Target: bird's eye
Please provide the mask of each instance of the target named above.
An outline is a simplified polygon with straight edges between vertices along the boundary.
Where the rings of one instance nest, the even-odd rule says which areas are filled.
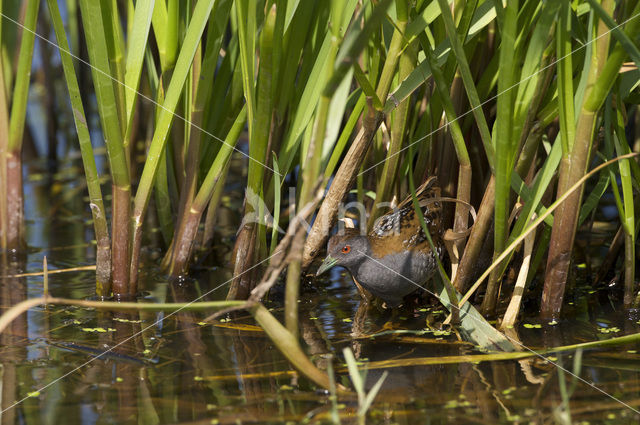
[[[351,248],[350,245],[346,245],[342,248],[341,252],[346,254],[350,252]]]

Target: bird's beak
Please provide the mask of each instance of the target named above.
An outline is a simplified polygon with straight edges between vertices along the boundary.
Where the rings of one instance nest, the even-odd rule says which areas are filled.
[[[317,276],[318,276],[335,266],[338,260],[334,258],[329,255],[327,255],[325,259],[318,269],[316,275]]]

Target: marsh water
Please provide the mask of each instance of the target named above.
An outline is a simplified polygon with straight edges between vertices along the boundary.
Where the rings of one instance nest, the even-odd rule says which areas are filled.
[[[355,394],[339,395],[335,404],[330,394],[299,376],[248,314],[239,313],[203,323],[210,312],[149,313],[145,312],[115,313],[63,306],[36,307],[17,319],[1,336],[0,361],[1,424],[156,424],[333,423],[336,411],[342,423],[355,423],[358,401]],[[341,349],[351,347],[361,367],[368,369],[366,383],[369,388],[387,371],[388,375],[368,415],[367,423],[392,424],[551,424],[628,424],[640,422],[640,345],[627,345],[518,360],[475,361],[465,355],[481,354],[451,331],[438,329],[437,324],[445,318],[443,309],[433,301],[392,314],[375,308],[364,308],[348,274],[336,268],[326,279],[303,281],[300,303],[300,336],[305,350],[322,369],[331,361],[337,382],[351,388]],[[43,162],[27,163],[26,201],[28,252],[23,268],[10,273],[41,272],[44,255],[50,271],[94,264],[93,231],[77,158],[60,161],[57,173],[49,174]],[[203,300],[224,299],[231,272],[227,263],[242,202],[239,182],[230,181],[223,202],[214,250],[200,254],[191,278],[172,284],[159,268],[162,253],[159,231],[147,225],[139,300],[147,302],[188,302],[204,295]],[[539,322],[535,317],[524,318],[510,335],[529,350],[604,339],[639,332],[639,323],[614,308],[606,287],[590,286],[584,267],[577,269],[578,282],[571,292],[565,319],[553,324]],[[89,269],[49,275],[49,289],[52,295],[77,299],[91,299],[95,293],[95,273]],[[43,276],[10,277],[2,276],[0,292],[3,308],[43,293]],[[277,286],[265,303],[278,318],[282,316],[282,285]],[[577,373],[578,379],[555,366]]]

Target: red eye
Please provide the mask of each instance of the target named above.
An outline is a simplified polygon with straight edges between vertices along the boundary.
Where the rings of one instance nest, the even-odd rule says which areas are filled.
[[[346,254],[350,252],[351,248],[350,245],[347,245],[343,247],[341,251]]]

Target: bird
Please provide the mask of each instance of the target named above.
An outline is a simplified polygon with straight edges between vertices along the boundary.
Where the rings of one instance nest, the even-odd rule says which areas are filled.
[[[363,287],[375,296],[383,300],[387,307],[393,308],[402,304],[404,297],[415,291],[429,281],[438,268],[438,258],[442,258],[444,250],[442,214],[442,206],[440,201],[440,191],[436,176],[431,176],[416,191],[416,198],[423,212],[425,223],[433,243],[433,249],[429,242],[414,208],[411,195],[402,201],[394,210],[384,215],[377,220],[369,234],[363,235],[356,229],[347,229],[331,237],[328,243],[327,255],[317,271],[316,277],[335,266],[342,266],[348,270],[357,285]]]

